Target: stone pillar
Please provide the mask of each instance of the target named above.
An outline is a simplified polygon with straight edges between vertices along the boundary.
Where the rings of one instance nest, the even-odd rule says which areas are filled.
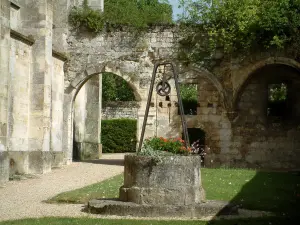
[[[51,126],[51,91],[52,65],[52,32],[53,10],[53,4],[52,0],[31,0],[26,2],[27,7],[35,10],[38,16],[32,16],[24,23],[26,27],[25,29],[35,37],[35,43],[32,48],[33,61],[32,59],[33,70],[30,79],[30,96],[29,119],[28,145],[29,153],[29,173],[44,173],[51,170],[50,138]]]
[[[68,165],[72,163],[73,157],[73,141],[74,143],[73,136],[73,116],[74,116],[72,103],[73,99],[71,94],[65,92],[64,96],[63,113],[63,139],[62,137],[63,143],[62,143],[64,154],[64,163]]]
[[[99,107],[98,124],[98,144],[99,158],[103,157],[102,156],[102,147],[101,134],[102,130],[101,129],[102,113],[102,79],[103,75],[101,74],[99,74]]]
[[[51,125],[51,147],[52,163],[52,167],[58,167],[62,166],[64,162],[63,141],[63,123],[64,125],[63,116],[64,92],[64,73],[63,69],[64,65],[64,61],[57,57],[53,57],[53,63],[52,86],[52,102]]]
[[[0,83],[0,184],[3,182],[8,181],[9,175],[9,162],[7,154],[7,115],[8,105],[7,107],[8,99],[8,92],[7,92],[9,72],[9,65],[10,43],[10,0],[1,0],[0,3],[0,63],[0,78],[1,76]]]
[[[69,33],[68,24],[68,20],[70,8],[72,7],[70,0],[53,0],[53,46],[54,50],[62,52],[67,52],[68,47],[67,38]]]
[[[68,132],[69,120],[68,118],[70,109],[67,107],[71,105],[65,100],[64,93],[64,76],[65,78],[64,67],[65,59],[63,59],[58,55],[54,55],[55,57],[53,62],[54,64],[54,69],[52,79],[52,112],[51,135],[51,145],[52,163],[52,167],[59,167],[63,164],[68,164],[72,159],[72,152],[69,148],[68,141]],[[72,7],[71,0],[53,0],[53,40],[52,38],[54,52],[60,53],[64,55],[68,50],[68,45],[67,40],[69,32],[68,18],[70,9]]]
[[[99,159],[100,155],[99,150],[99,139],[100,141],[99,132],[100,134],[99,127],[99,76],[94,76],[87,81],[81,89],[78,94],[75,100],[74,125],[74,130],[75,134],[74,141],[74,153],[75,159],[81,159],[79,160],[90,159]]]

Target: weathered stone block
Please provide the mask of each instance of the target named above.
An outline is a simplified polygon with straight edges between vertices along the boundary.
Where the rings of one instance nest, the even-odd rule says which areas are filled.
[[[10,175],[19,174],[24,174],[28,173],[28,152],[26,151],[9,151],[10,169]]]
[[[75,142],[74,145],[75,151],[74,149],[75,156],[74,154],[74,159],[81,160],[99,159],[102,153],[102,145],[97,143],[78,142]]]
[[[64,162],[64,152],[51,152],[52,158],[51,168],[55,168],[63,166]]]
[[[29,156],[28,160],[29,164],[29,171],[27,172],[34,174],[39,174],[46,173],[51,171],[51,168],[52,156],[50,152],[35,151],[33,152],[29,152]]]
[[[120,189],[120,199],[123,201],[127,201],[142,204],[148,204],[187,205],[199,203],[205,200],[204,191],[202,188],[201,183],[200,167],[201,161],[200,157],[196,156],[168,156],[162,157],[162,161],[157,163],[150,157],[131,155],[125,155],[124,184]]]

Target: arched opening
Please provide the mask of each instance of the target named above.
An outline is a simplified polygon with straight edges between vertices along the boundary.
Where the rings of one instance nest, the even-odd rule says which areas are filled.
[[[126,121],[128,126],[129,117],[135,117],[135,126],[131,125],[136,128],[136,123],[137,111],[135,115],[132,109],[138,109],[138,104],[135,104],[135,108],[130,106],[131,113],[126,107],[125,100],[131,103],[135,102],[136,94],[129,84],[122,78],[112,73],[105,73],[95,74],[89,77],[80,88],[74,100],[73,109],[73,160],[82,160],[99,159],[102,153],[102,149],[106,152],[112,148],[116,148],[110,152],[116,152],[121,151],[118,147],[122,144],[128,146],[121,137],[123,136],[116,131],[126,133],[120,123],[125,121],[124,120],[118,123],[115,121],[124,117],[128,117]],[[136,138],[136,131],[134,132],[135,136],[132,141],[133,143]],[[106,135],[102,135],[101,130],[105,129],[103,132]],[[120,140],[120,142],[116,142],[117,136]],[[113,126],[113,129],[109,129]]]
[[[136,99],[135,93],[129,83],[122,78],[112,73],[103,73],[102,84],[102,118],[101,133],[102,153],[115,153],[134,152],[136,151],[137,135],[137,125],[138,111],[139,105]]]
[[[285,168],[295,168],[300,166],[300,154],[299,150],[300,144],[299,139],[300,135],[299,131],[300,119],[300,98],[299,94],[300,82],[300,72],[296,69],[287,65],[277,64],[273,64],[262,67],[251,74],[240,90],[235,106],[238,112],[238,118],[235,122],[233,128],[235,143],[239,142],[240,150],[242,156],[246,161],[249,166],[280,169]]]

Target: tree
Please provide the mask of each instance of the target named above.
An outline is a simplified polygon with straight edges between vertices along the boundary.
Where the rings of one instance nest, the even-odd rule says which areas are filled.
[[[264,48],[283,48],[290,44],[294,44],[299,49],[300,5],[300,0],[208,0],[181,0],[181,6],[185,8],[186,12],[185,16],[180,19],[186,25],[192,25],[193,29],[186,29],[184,37],[189,40],[189,44],[194,46],[185,56],[192,61],[198,61],[205,58],[210,58],[218,49],[229,55],[242,51],[242,54],[254,50]]]
[[[102,79],[102,100],[103,102],[116,101],[135,101],[135,97],[132,89],[126,81],[122,78],[112,73],[104,73]]]

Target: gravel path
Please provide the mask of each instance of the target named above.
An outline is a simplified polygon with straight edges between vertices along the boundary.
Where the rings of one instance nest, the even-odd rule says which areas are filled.
[[[50,173],[41,175],[35,178],[25,180],[8,182],[2,189],[0,186],[0,221],[15,219],[45,217],[53,216],[72,217],[94,217],[93,215],[89,215],[81,211],[83,205],[79,205],[59,204],[61,205],[43,203],[42,201],[54,196],[60,193],[78,188],[98,182],[99,182],[123,172],[123,164],[124,154],[105,154],[101,160],[88,162],[77,162],[59,169],[54,170]]]

